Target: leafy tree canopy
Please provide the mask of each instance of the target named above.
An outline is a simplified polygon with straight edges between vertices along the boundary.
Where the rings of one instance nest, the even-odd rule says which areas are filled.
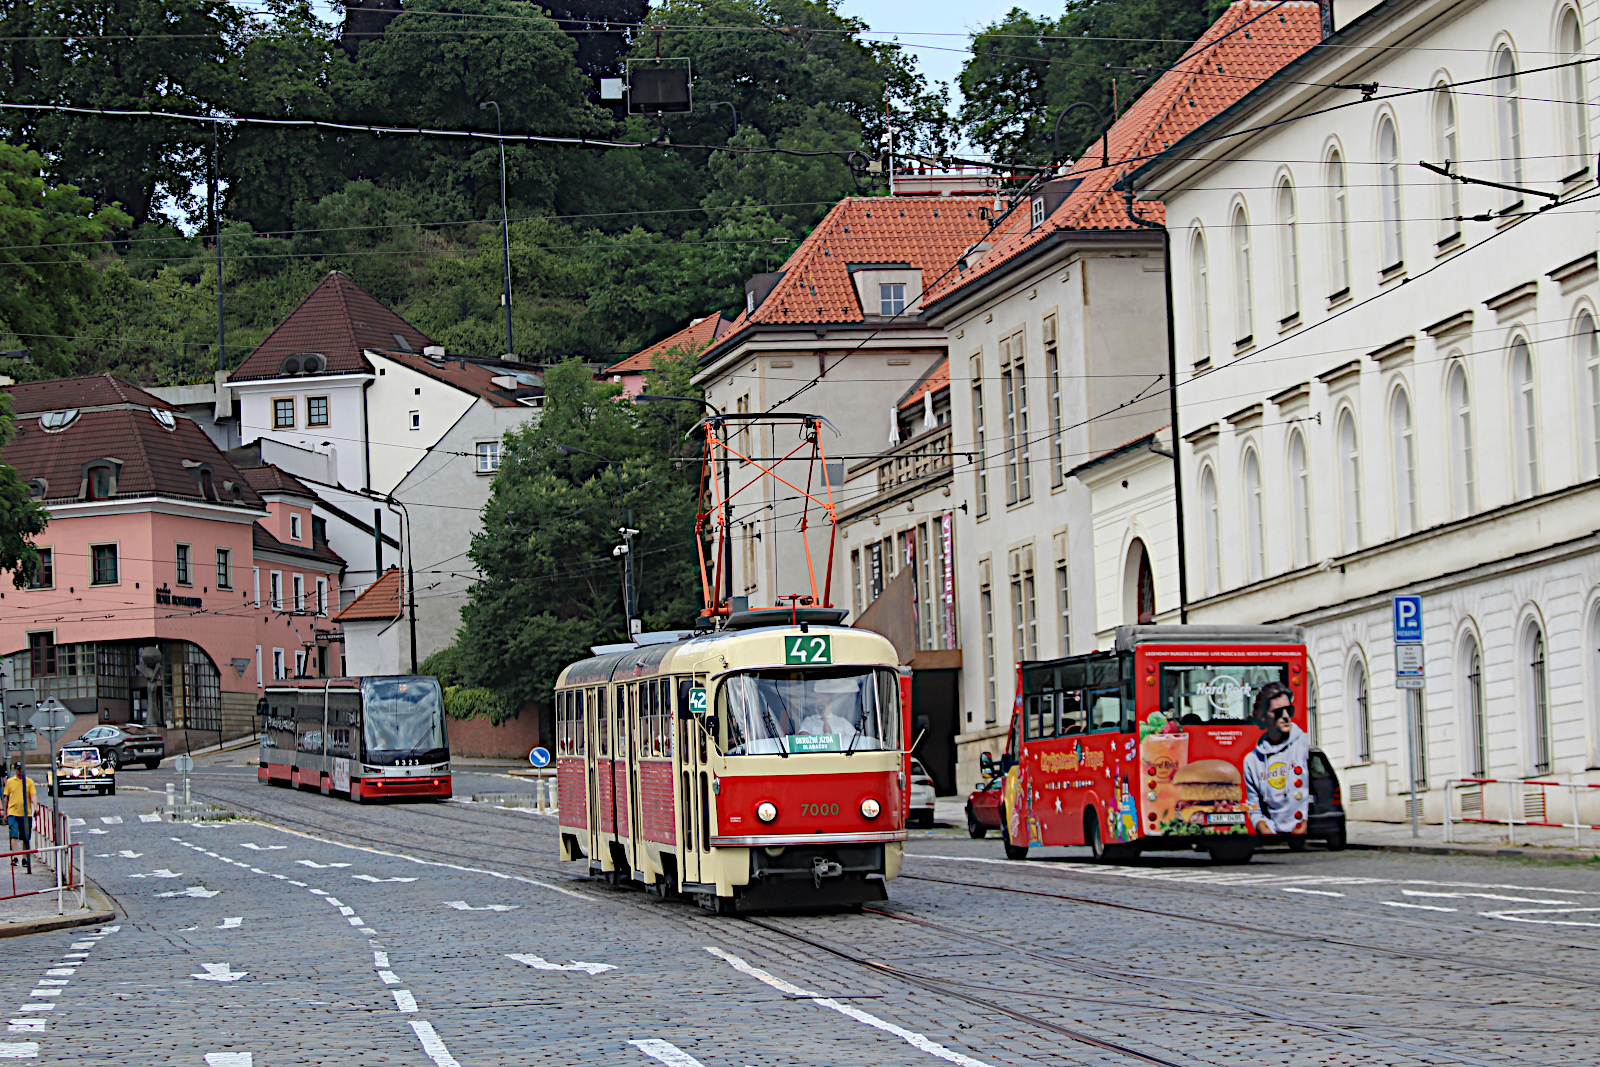
[[[34,500],[14,467],[0,461],[0,571],[11,571],[13,583],[18,589],[27,586],[37,573],[40,558],[30,539],[44,531],[48,518],[45,508]],[[9,396],[0,392],[0,448],[10,441],[14,433],[14,420]]]

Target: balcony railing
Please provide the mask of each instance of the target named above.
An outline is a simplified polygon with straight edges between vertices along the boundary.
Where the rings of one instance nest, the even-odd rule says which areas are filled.
[[[882,496],[909,482],[923,483],[940,472],[950,469],[953,464],[953,436],[951,424],[947,423],[909,440],[883,456],[878,462],[878,493]]]

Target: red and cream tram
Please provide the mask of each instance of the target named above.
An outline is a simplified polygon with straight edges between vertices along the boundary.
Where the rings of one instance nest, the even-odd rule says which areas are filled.
[[[635,881],[665,896],[685,894],[722,913],[777,908],[848,907],[886,898],[886,882],[898,874],[906,829],[908,704],[894,649],[882,635],[836,625],[845,613],[824,607],[733,611],[721,630],[659,644],[637,644],[572,664],[558,677],[556,689],[560,847],[563,860],[587,859],[591,871],[618,882]]]
[[[452,790],[442,691],[436,678],[428,676],[307,679],[269,684],[258,711],[263,714],[258,781],[344,795],[357,802],[390,797],[449,798]]]

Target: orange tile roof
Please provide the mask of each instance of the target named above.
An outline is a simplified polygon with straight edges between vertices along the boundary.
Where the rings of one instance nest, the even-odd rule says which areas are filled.
[[[722,335],[733,336],[750,326],[801,323],[857,323],[866,321],[848,267],[853,264],[906,264],[923,272],[923,288],[930,288],[971,244],[990,232],[979,211],[992,203],[988,197],[852,197],[839,202],[784,263],[784,276],[752,314],[742,311]]]
[[[921,404],[925,394],[936,394],[950,386],[950,369],[947,355],[919,381],[905,396],[898,405],[898,410],[905,410]]]
[[[990,249],[975,266],[950,276],[924,296],[924,305],[945,298],[989,274],[1054,233],[1064,230],[1131,230],[1139,227],[1127,217],[1123,196],[1112,188],[1123,176],[1233,104],[1322,39],[1321,8],[1314,0],[1295,0],[1280,4],[1270,0],[1238,0],[1110,128],[1108,138],[1109,170],[1101,166],[1101,142],[1095,141],[1063,176],[1083,180],[1043,224],[1031,230],[1029,204],[1022,201],[996,232]],[[1163,204],[1141,203],[1135,208],[1142,219],[1164,223]]]
[[[695,321],[664,339],[634,355],[625,358],[606,369],[607,374],[640,373],[655,370],[655,360],[677,349],[681,356],[697,354],[718,337],[723,335],[732,321],[718,312]]]
[[[388,570],[334,617],[334,621],[340,622],[378,620],[390,620],[400,617],[402,609],[402,583],[399,568],[391,566]]]

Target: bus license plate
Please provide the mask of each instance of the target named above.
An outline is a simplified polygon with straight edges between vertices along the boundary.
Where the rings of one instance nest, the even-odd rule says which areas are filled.
[[[1242,825],[1245,821],[1245,815],[1241,813],[1209,813],[1208,818],[1208,824],[1215,825]]]

